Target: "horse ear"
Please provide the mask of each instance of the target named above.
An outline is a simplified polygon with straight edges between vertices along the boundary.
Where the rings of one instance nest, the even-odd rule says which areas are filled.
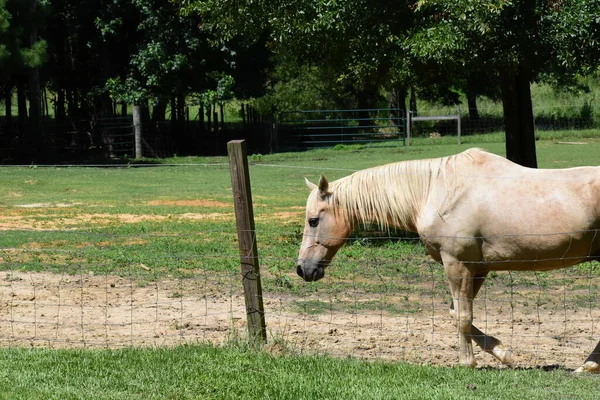
[[[316,188],[317,188],[317,185],[316,185],[311,182],[305,177],[305,183],[309,190],[312,191]]]
[[[324,175],[321,175],[321,176],[318,183],[318,187],[320,192],[322,196],[327,194],[328,192],[329,183],[327,179]]]

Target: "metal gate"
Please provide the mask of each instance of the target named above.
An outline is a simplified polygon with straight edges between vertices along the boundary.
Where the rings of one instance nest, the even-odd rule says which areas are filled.
[[[287,149],[303,149],[333,146],[337,144],[346,144],[400,141],[404,144],[406,136],[406,124],[404,112],[399,109],[381,109],[327,110],[304,110],[280,112],[278,116],[278,133],[280,146]]]

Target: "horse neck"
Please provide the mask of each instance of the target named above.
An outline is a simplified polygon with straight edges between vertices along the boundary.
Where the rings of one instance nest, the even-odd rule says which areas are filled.
[[[416,231],[416,221],[428,194],[432,175],[431,170],[423,161],[415,161],[398,163],[361,171],[333,183],[334,203],[338,211],[351,226],[375,224],[384,229],[389,228],[396,228],[412,231]]]

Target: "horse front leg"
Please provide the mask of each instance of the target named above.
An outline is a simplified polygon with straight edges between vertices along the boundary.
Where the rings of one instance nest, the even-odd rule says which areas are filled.
[[[472,324],[471,327],[471,337],[479,347],[496,358],[505,365],[512,365],[512,354],[510,350],[504,347],[501,341],[492,336],[487,335]],[[474,277],[473,288],[473,299],[476,297],[482,287],[488,272],[485,272]],[[450,313],[451,317],[456,318],[456,313],[452,301],[450,308]]]
[[[454,316],[456,321],[459,339],[459,363],[468,367],[475,367],[476,363],[473,350],[472,343],[473,300],[474,275],[467,266],[453,257],[442,254],[444,268],[448,278],[453,301]]]

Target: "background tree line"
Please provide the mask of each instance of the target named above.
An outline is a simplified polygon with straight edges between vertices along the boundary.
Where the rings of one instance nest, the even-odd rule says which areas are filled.
[[[168,133],[175,144],[173,152],[186,148],[185,137],[178,137],[184,131],[176,126],[185,119],[185,104],[202,102],[204,114],[213,115],[213,109],[234,96],[240,99],[262,96],[270,59],[264,40],[251,43],[236,39],[217,45],[215,35],[202,30],[200,16],[181,16],[179,6],[168,0],[76,0],[0,0],[0,60],[3,70],[0,92],[5,102],[5,117],[0,130],[1,147],[11,149],[10,158],[17,161],[36,162],[58,159],[53,149],[72,139],[67,132],[79,130],[81,121],[92,125],[94,121],[128,114],[128,105],[137,104],[142,106],[146,121],[157,123],[169,121],[172,126]],[[102,138],[90,137],[90,143],[102,144]],[[18,104],[17,113],[12,112],[15,100]],[[50,103],[51,111],[41,106]],[[87,128],[90,135],[100,134]]]
[[[144,119],[152,123],[170,122],[169,136],[175,153],[199,152],[203,149],[190,145],[191,136],[179,124],[184,121],[186,104],[200,104],[200,115],[210,117],[227,99],[253,99],[262,110],[300,108],[367,108],[379,105],[384,93],[390,106],[404,110],[413,107],[416,97],[453,105],[466,95],[473,118],[477,117],[476,98],[483,95],[503,102],[508,157],[529,167],[536,165],[530,83],[543,81],[561,89],[580,89],[577,77],[596,74],[600,61],[600,0],[344,0],[247,0],[0,0],[0,62],[4,72],[0,86],[6,107],[0,147],[10,148],[12,159],[37,162],[58,157],[51,151],[69,138],[64,136],[76,123],[127,114],[127,105],[136,104],[144,110]],[[202,124],[194,135],[204,134]],[[18,112],[12,115],[15,100]],[[47,110],[48,97],[53,109]],[[54,125],[47,124],[50,114]]]

